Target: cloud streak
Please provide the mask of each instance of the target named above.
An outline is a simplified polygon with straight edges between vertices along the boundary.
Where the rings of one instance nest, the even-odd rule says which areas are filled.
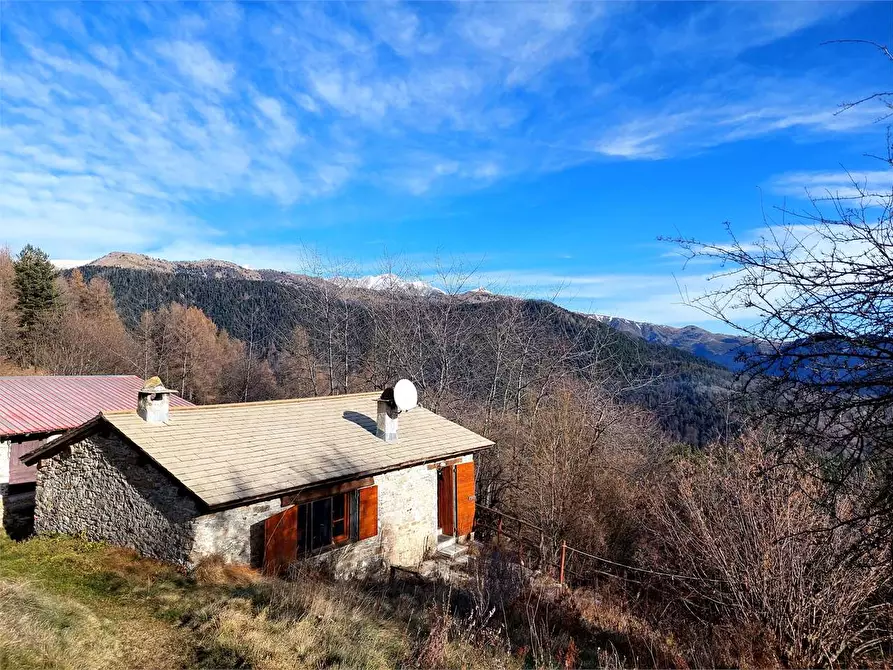
[[[0,239],[15,246],[35,238],[61,258],[89,257],[113,249],[153,252],[210,249],[254,265],[287,263],[275,244],[249,241],[219,224],[213,215],[236,203],[274,211],[291,225],[299,207],[367,188],[416,199],[464,193],[593,161],[658,160],[690,155],[720,145],[780,133],[817,137],[860,131],[873,121],[871,110],[832,115],[843,94],[820,70],[765,72],[741,56],[852,12],[852,5],[751,3],[686,6],[678,12],[617,2],[554,3],[360,4],[296,3],[244,4],[88,4],[77,9],[30,3],[6,4],[0,21],[4,74],[0,80],[3,108],[0,142]],[[581,299],[610,297],[601,279],[574,277]]]

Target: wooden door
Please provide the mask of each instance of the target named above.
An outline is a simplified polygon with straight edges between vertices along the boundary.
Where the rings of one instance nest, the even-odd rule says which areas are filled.
[[[438,516],[438,525],[444,535],[453,535],[455,531],[453,518],[454,516],[454,500],[455,502],[453,479],[453,467],[438,468],[437,504]]]
[[[266,519],[264,523],[265,538],[263,562],[263,570],[265,574],[276,575],[284,573],[287,569],[297,558],[297,549],[299,540],[298,517],[298,506],[292,506]]]
[[[457,464],[455,473],[456,487],[456,534],[460,536],[468,535],[473,531],[475,511],[475,485],[474,462]]]
[[[360,489],[358,495],[358,539],[361,540],[376,536],[378,533],[378,487],[375,485]]]
[[[44,444],[44,440],[30,440],[18,443],[12,442],[10,446],[9,480],[9,484],[17,484],[36,483],[37,464],[27,466],[20,462],[20,457],[37,448]]]

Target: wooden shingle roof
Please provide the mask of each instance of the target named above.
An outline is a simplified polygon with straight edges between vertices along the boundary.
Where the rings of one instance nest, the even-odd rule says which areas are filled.
[[[493,442],[420,406],[399,416],[399,442],[389,444],[376,436],[376,393],[241,404],[171,408],[169,422],[160,426],[146,423],[134,412],[108,412],[101,417],[211,507],[230,506],[236,502],[264,498],[318,484],[369,475],[467,453],[491,446]]]

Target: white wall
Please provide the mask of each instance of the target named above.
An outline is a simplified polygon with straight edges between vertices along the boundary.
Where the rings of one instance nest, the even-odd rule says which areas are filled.
[[[9,483],[10,467],[10,443],[7,441],[0,441],[0,487],[4,486]]]

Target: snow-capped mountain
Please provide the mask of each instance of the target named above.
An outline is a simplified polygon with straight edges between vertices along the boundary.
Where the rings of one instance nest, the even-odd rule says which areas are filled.
[[[421,280],[408,280],[390,273],[353,278],[333,277],[327,280],[284,271],[246,268],[231,262],[211,259],[199,261],[169,261],[134,253],[113,252],[88,264],[93,267],[131,269],[167,274],[182,274],[209,279],[228,280],[269,281],[297,288],[310,284],[319,285],[327,281],[359,291],[395,291],[417,296],[434,297],[447,294],[441,289]],[[619,317],[602,315],[583,315],[604,323],[625,334],[639,337],[647,341],[669,345],[715,362],[734,370],[741,368],[741,362],[736,360],[739,354],[753,351],[754,344],[746,337],[713,333],[694,326],[680,328],[635,321]],[[492,293],[482,286],[465,292],[460,297],[474,303],[513,298]]]
[[[385,290],[392,291],[396,290],[421,295],[445,294],[444,291],[428,283],[421,281],[410,281],[393,274],[387,273],[385,274],[355,278],[343,278],[338,280],[350,287],[378,291]]]

